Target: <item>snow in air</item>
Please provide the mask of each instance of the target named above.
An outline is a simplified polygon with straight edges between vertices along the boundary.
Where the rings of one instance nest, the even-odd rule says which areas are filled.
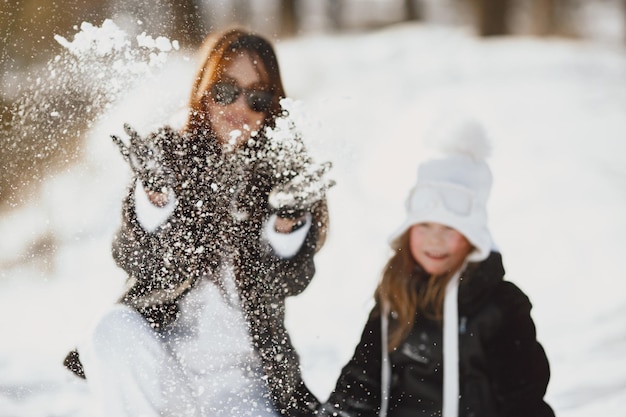
[[[502,252],[507,275],[530,296],[539,338],[551,359],[552,377],[546,398],[559,416],[621,415],[626,405],[626,361],[625,357],[626,289],[621,262],[626,245],[625,190],[626,59],[621,48],[585,41],[520,38],[480,40],[463,29],[402,25],[373,33],[336,36],[316,35],[276,43],[286,90],[294,100],[289,114],[296,119],[302,139],[317,163],[332,161],[332,178],[338,183],[329,191],[330,231],[326,245],[316,257],[317,274],[304,294],[288,300],[287,324],[300,355],[305,381],[322,400],[328,395],[343,364],[349,359],[372,303],[371,296],[388,254],[387,237],[402,220],[404,199],[415,178],[417,160],[423,151],[420,138],[432,113],[451,104],[469,107],[484,122],[494,144],[490,163],[495,177],[490,203],[490,228]],[[113,303],[122,290],[125,276],[113,263],[109,246],[120,219],[121,202],[131,174],[108,135],[121,133],[125,121],[146,133],[164,124],[181,125],[196,61],[164,38],[143,36],[131,41],[110,21],[100,28],[84,23],[73,40],[57,39],[67,49],[31,82],[59,99],[52,102],[41,93],[21,103],[16,139],[29,127],[49,123],[40,138],[54,146],[55,132],[76,127],[67,121],[91,114],[79,160],[61,172],[41,179],[43,186],[35,200],[1,216],[0,245],[0,334],[0,413],[17,417],[88,416],[90,396],[87,386],[62,367],[61,361],[97,315]],[[94,83],[83,100],[68,109],[61,106],[68,71],[75,81]],[[111,57],[117,65],[97,66],[102,57]],[[290,126],[277,125],[277,137]],[[151,77],[128,76],[148,71]],[[95,77],[80,80],[87,71]]]

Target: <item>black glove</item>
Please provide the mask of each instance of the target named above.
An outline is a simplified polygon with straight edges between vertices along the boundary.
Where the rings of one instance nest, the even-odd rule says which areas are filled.
[[[326,162],[320,165],[312,165],[305,171],[300,173],[284,184],[279,185],[272,190],[269,195],[269,204],[271,208],[275,210],[280,217],[289,218],[299,218],[316,203],[324,198],[327,190],[336,184],[334,180],[326,178],[326,175],[332,166],[332,162]]]
[[[141,137],[130,125],[124,123],[124,129],[129,138],[129,145],[125,144],[118,136],[110,135],[114,142],[119,148],[122,155],[129,164],[133,172],[142,183],[145,188],[150,191],[165,193],[169,189],[175,184],[175,176],[170,167],[168,167],[163,148],[164,143],[175,139],[180,135],[176,131],[169,127],[163,127],[145,137]]]

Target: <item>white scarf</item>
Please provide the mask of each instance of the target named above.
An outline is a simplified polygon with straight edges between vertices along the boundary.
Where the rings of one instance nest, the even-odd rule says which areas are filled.
[[[458,287],[461,274],[467,264],[463,264],[452,277],[446,286],[444,302],[443,356],[444,369],[443,388],[443,400],[442,417],[458,417],[459,393],[459,378],[458,321]],[[391,374],[391,368],[388,349],[388,321],[389,307],[387,303],[382,301],[381,328],[382,335],[381,339],[382,347],[381,404],[379,417],[386,417],[388,408]]]
[[[458,417],[459,395],[459,365],[458,332],[458,286],[461,273],[466,265],[463,265],[452,277],[446,286],[444,302],[443,337],[443,396],[442,417]]]

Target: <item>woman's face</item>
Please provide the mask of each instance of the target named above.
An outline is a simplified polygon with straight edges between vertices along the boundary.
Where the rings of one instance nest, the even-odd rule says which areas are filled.
[[[462,264],[464,260],[473,248],[469,241],[460,233],[456,230],[447,226],[437,223],[419,223],[411,227],[409,239],[411,252],[413,257],[424,269],[428,273],[432,275],[441,275],[458,269]]]
[[[235,149],[247,142],[253,133],[258,131],[262,128],[271,97],[268,84],[261,76],[264,72],[261,64],[255,64],[251,56],[245,53],[241,53],[233,56],[228,62],[219,80],[214,84],[209,92],[209,97],[205,103],[210,122],[219,142],[223,145]]]

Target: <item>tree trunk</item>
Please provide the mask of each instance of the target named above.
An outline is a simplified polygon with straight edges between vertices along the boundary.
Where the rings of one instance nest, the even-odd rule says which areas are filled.
[[[404,0],[404,17],[406,21],[422,20],[423,16],[422,15],[422,10],[420,2],[416,0]]]
[[[572,23],[572,14],[576,5],[570,0],[533,0],[532,7],[533,33],[540,36],[555,35],[576,36],[574,25]]]
[[[251,21],[251,17],[252,13],[250,9],[250,0],[233,0],[232,5],[232,12],[233,18],[235,23],[245,26],[248,26]]]
[[[344,0],[327,0],[326,5],[326,9],[327,15],[331,30],[339,31],[343,29],[343,20]]]
[[[177,0],[170,2],[174,18],[174,37],[182,43],[194,47],[198,45],[202,42],[205,35],[209,30],[210,22],[207,24],[204,23],[201,15],[199,6],[196,0]]]
[[[532,7],[531,14],[533,30],[532,30],[535,35],[544,36],[554,33],[556,20],[556,0],[533,0],[531,7]]]
[[[473,0],[475,19],[477,31],[479,35],[484,37],[491,36],[506,35],[510,33],[509,22],[510,0]]]
[[[283,36],[292,36],[296,34],[299,28],[299,22],[297,10],[297,0],[281,0],[281,32]]]
[[[624,19],[624,20],[621,21],[624,23],[623,27],[626,28],[626,0],[622,0],[622,15]],[[626,42],[626,30],[624,30],[624,39]]]

